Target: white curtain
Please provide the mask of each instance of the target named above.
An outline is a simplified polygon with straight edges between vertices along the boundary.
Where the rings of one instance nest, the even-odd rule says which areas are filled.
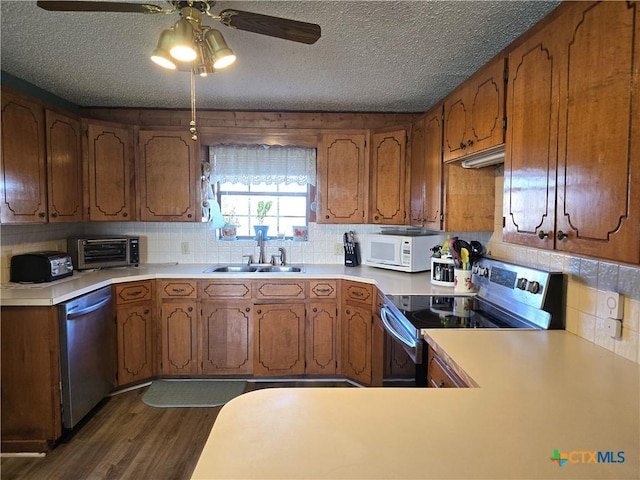
[[[301,185],[316,184],[316,149],[312,148],[280,146],[256,145],[214,145],[209,148],[209,177],[212,184],[217,182],[224,183],[258,184],[262,183],[271,184],[297,184]]]

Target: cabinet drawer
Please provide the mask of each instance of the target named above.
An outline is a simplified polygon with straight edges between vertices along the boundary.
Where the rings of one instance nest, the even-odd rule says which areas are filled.
[[[266,280],[262,281],[256,281],[253,283],[254,289],[254,299],[270,299],[274,300],[283,299],[305,299],[307,295],[306,288],[306,282],[302,281],[283,281]]]
[[[217,299],[221,298],[228,299],[230,298],[243,299],[251,298],[251,281],[235,280],[214,281],[208,280],[206,281],[200,281],[198,284],[198,298],[203,300],[210,299]]]
[[[363,283],[348,281],[343,282],[343,290],[344,300],[351,301],[356,301],[367,305],[371,305],[374,297],[374,289],[373,285]]]
[[[337,282],[333,280],[313,280],[309,282],[309,298],[320,298],[335,299],[337,296]]]
[[[196,281],[187,281],[173,280],[171,281],[161,281],[160,288],[160,294],[161,298],[196,298],[197,294]]]
[[[427,383],[429,387],[438,388],[463,388],[467,387],[464,381],[454,372],[450,368],[443,359],[434,353],[433,350],[429,349],[427,369]]]
[[[124,304],[144,300],[150,300],[152,297],[152,280],[140,282],[130,283],[115,286],[116,305]]]

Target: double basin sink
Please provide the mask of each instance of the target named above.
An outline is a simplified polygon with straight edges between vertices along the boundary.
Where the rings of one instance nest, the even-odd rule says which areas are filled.
[[[205,269],[203,273],[279,273],[295,273],[304,272],[304,267],[300,266],[293,266],[263,265],[217,265]]]

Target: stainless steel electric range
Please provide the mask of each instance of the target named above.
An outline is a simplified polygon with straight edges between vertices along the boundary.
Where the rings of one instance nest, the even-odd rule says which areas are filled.
[[[426,386],[426,344],[423,338],[426,329],[441,328],[474,329],[484,328],[505,329],[564,329],[564,321],[566,280],[563,273],[546,271],[482,257],[472,268],[472,280],[479,292],[474,296],[457,296],[453,294],[445,296],[419,295],[387,295],[380,311],[385,330],[403,346],[416,366],[415,386]]]

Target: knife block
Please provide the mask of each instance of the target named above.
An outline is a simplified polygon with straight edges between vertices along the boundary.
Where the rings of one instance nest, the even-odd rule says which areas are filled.
[[[345,257],[344,262],[345,266],[350,267],[360,266],[360,253],[359,244],[360,243],[356,242],[351,244],[351,248],[344,247],[345,249]]]

